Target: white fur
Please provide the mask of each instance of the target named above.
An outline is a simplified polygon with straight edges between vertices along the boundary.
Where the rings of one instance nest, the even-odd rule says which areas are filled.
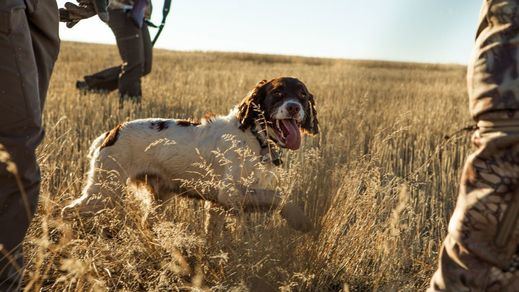
[[[304,112],[302,104],[296,99],[289,99],[285,101],[284,101],[282,105],[278,107],[278,109],[273,113],[272,117],[275,119],[280,119],[278,120],[285,119],[295,118],[298,122],[302,122],[304,120],[305,116],[305,112]],[[288,110],[287,107],[289,103],[294,103],[298,105],[300,109],[297,115],[294,117],[290,115]]]

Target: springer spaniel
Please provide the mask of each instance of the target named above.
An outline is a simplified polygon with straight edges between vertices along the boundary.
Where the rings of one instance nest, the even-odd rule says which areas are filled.
[[[274,167],[281,164],[279,148],[294,150],[300,149],[302,132],[314,135],[318,133],[318,123],[313,96],[302,82],[293,77],[280,77],[269,81],[263,80],[227,115],[205,119],[200,123],[190,121],[173,119],[140,119],[121,124],[95,139],[90,149],[90,168],[86,184],[81,197],[73,201],[62,210],[63,218],[70,218],[73,214],[91,215],[107,207],[112,207],[115,200],[121,199],[126,190],[125,186],[137,185],[144,186],[155,199],[166,200],[174,195],[188,196],[216,203],[225,207],[248,211],[265,211],[281,206],[281,214],[292,228],[305,231],[311,228],[310,221],[299,207],[292,203],[282,204],[280,196],[275,190],[276,177],[273,173]],[[219,182],[201,190],[189,186],[189,182],[208,179],[201,173],[202,163],[209,166]],[[249,153],[252,159],[245,158],[243,153]],[[249,181],[248,185],[242,183],[245,178]]]

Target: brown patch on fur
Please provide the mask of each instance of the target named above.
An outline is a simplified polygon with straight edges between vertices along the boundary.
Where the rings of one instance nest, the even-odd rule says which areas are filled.
[[[162,180],[162,179],[159,175],[151,174],[147,174],[143,173],[136,176],[131,179],[131,183],[137,187],[142,187],[155,196],[155,199],[157,199],[163,187]]]
[[[243,99],[238,105],[238,111],[237,118],[240,122],[240,129],[244,131],[250,127],[254,122],[258,115],[258,111],[262,111],[259,107],[264,96],[263,92],[260,93],[265,85],[268,83],[267,80],[261,80]]]
[[[100,150],[106,147],[108,147],[114,145],[118,139],[119,133],[121,129],[123,126],[121,123],[114,128],[105,134],[105,137],[100,147]]]
[[[462,182],[463,181],[470,184],[475,184],[477,180],[477,172],[474,165],[471,165],[467,167],[464,174],[462,178]]]
[[[307,105],[308,110],[307,110],[305,118],[301,126],[301,129],[303,133],[313,136],[319,133],[319,123],[317,117],[317,112],[315,108],[315,103],[314,98],[312,94],[309,94],[309,98],[307,103],[308,107]]]
[[[164,179],[161,175],[150,173],[141,173],[131,178],[130,183],[138,188],[143,188],[150,193],[154,195],[155,199],[160,200],[170,197],[171,194],[174,194],[183,197],[194,199],[201,199],[217,203],[216,202],[215,195],[207,194],[209,195],[202,195],[198,192],[181,187],[181,183],[170,183],[172,182],[166,184]]]
[[[175,120],[176,124],[179,126],[185,127],[192,126],[197,126],[201,124],[200,122],[191,120],[179,119],[181,120]]]
[[[206,112],[203,118],[207,123],[211,123],[215,120],[217,116],[213,112],[209,111],[207,112]]]
[[[154,129],[160,132],[161,131],[169,128],[169,122],[167,121],[152,121],[150,124],[150,129]]]

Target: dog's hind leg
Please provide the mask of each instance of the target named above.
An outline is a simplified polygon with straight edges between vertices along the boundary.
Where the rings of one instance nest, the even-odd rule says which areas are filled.
[[[110,151],[96,149],[93,154],[86,184],[83,189],[81,197],[73,201],[62,210],[62,217],[69,220],[75,214],[82,216],[91,216],[105,208],[113,208],[116,201],[121,199],[125,189],[126,177],[118,160],[114,157],[110,155]]]
[[[225,211],[220,207],[212,202],[206,201],[204,204],[205,213],[204,222],[204,230],[206,237],[206,241],[209,243],[214,243],[220,241],[222,233],[225,231]]]
[[[134,199],[138,206],[137,206],[142,216],[141,219],[141,225],[145,226],[149,218],[151,223],[154,221],[154,216],[149,216],[154,214],[157,198],[159,198],[161,193],[164,192],[163,180],[160,176],[151,174],[140,174],[133,177],[128,180],[128,192],[133,200]]]

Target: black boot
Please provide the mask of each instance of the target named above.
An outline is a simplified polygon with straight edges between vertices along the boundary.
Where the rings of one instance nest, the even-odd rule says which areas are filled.
[[[88,85],[86,81],[81,80],[77,80],[79,81],[76,81],[76,89],[83,91],[88,91],[92,89],[88,86]]]

